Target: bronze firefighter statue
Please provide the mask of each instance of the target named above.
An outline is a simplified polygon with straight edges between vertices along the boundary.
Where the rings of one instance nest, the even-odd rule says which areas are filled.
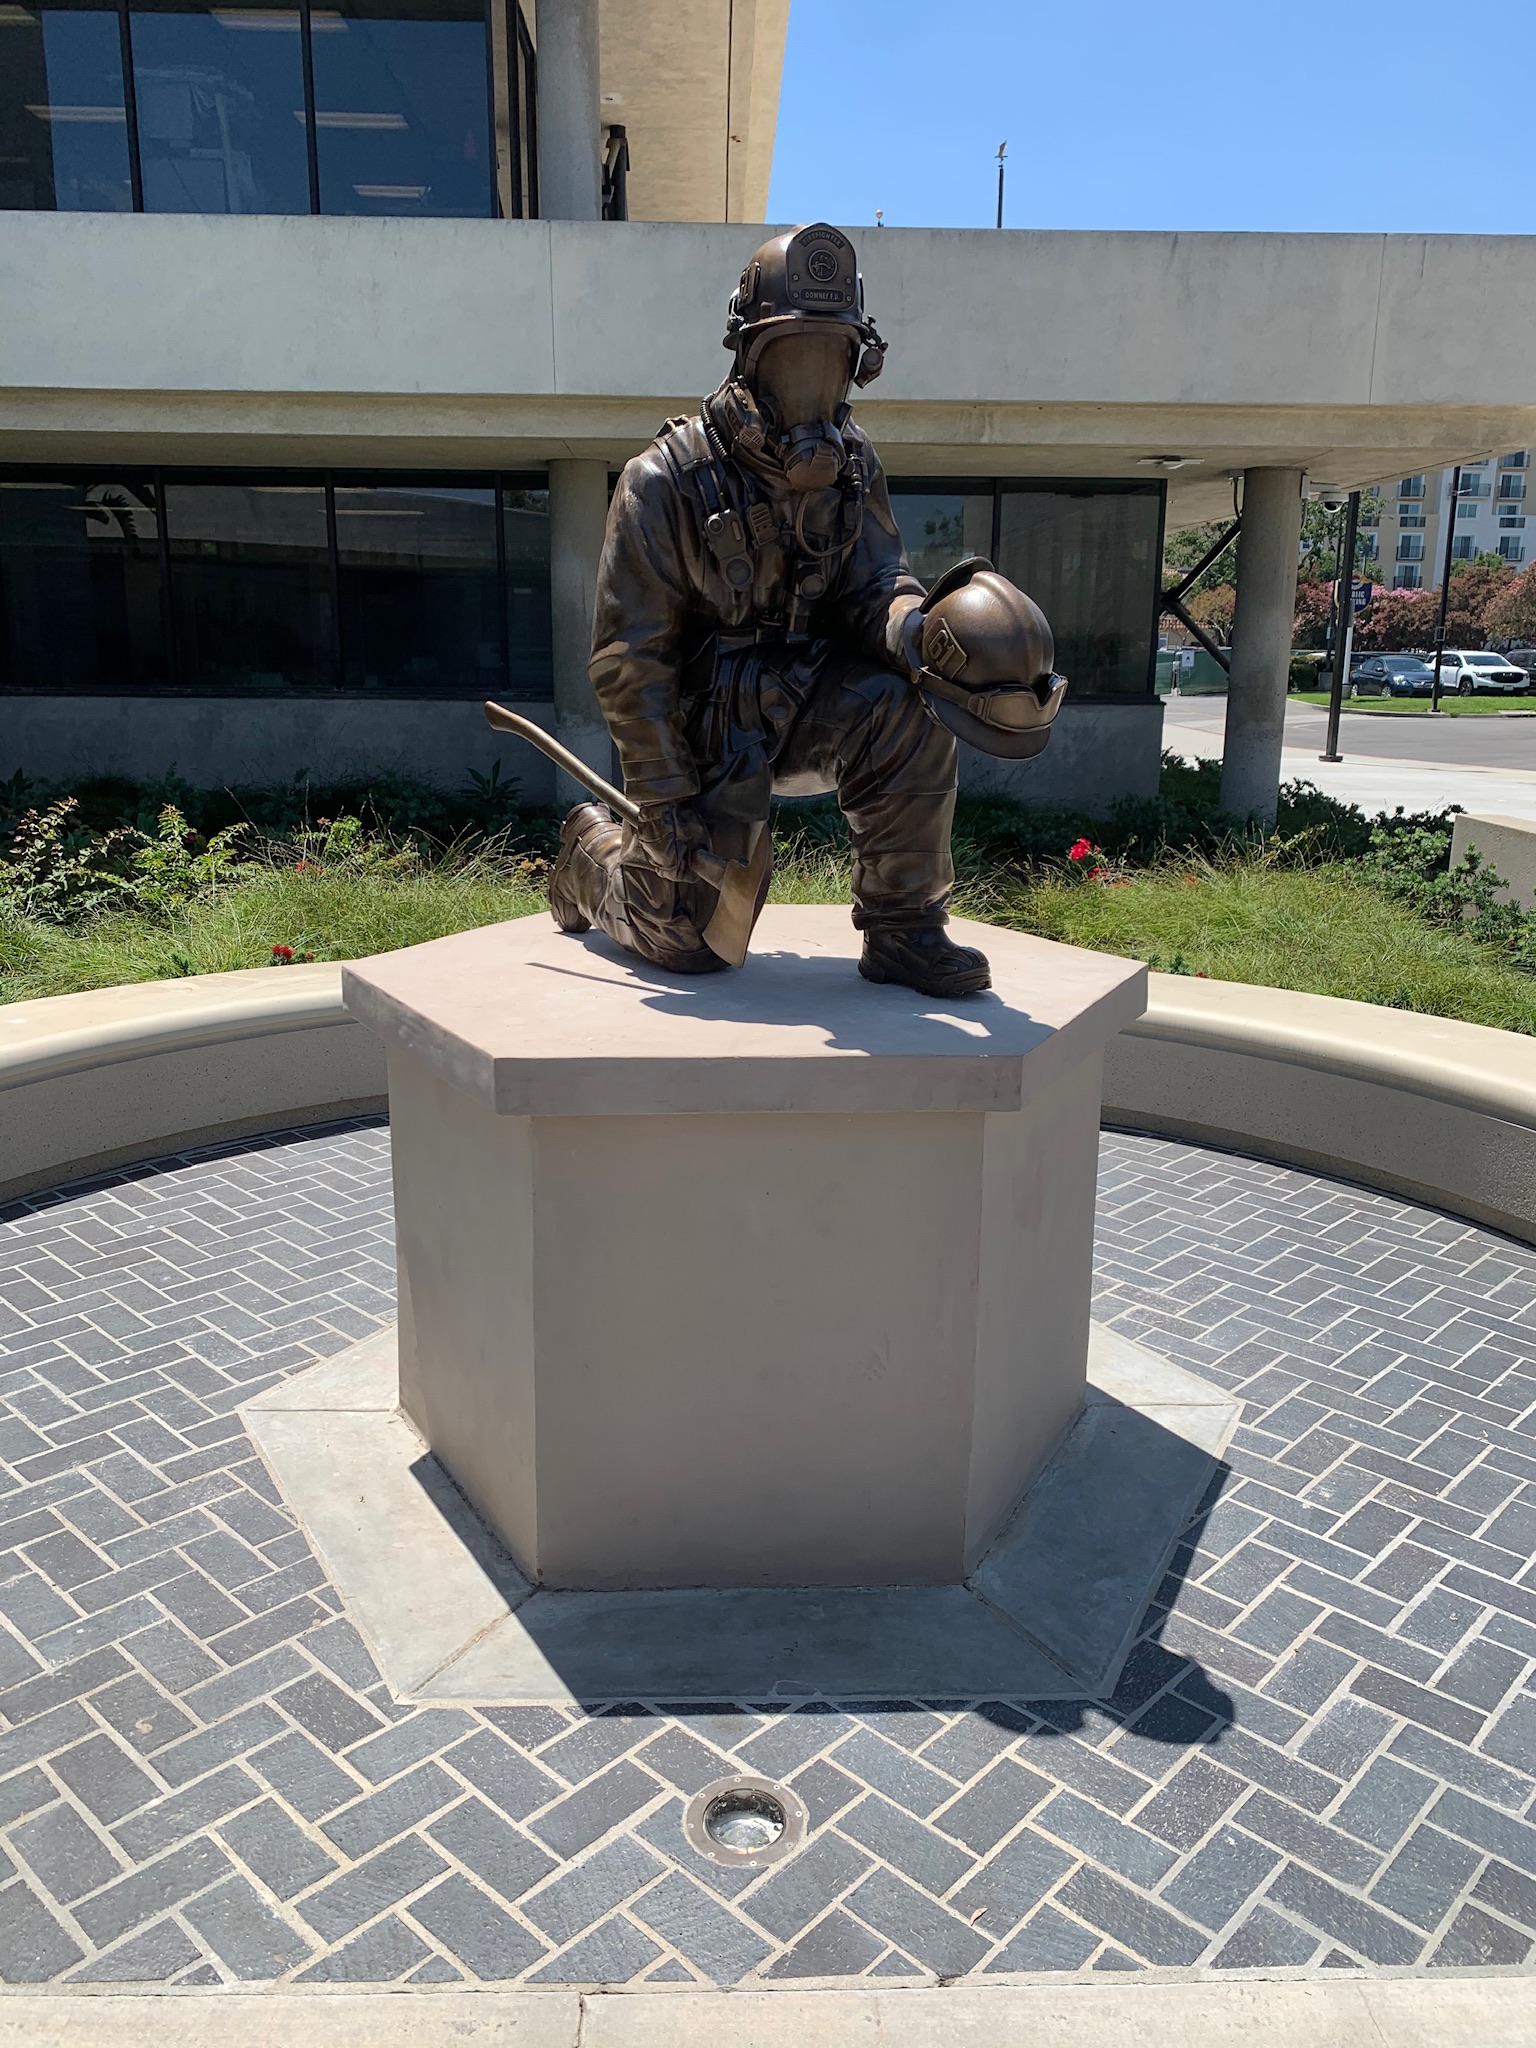
[[[992,755],[1025,759],[1044,748],[1065,684],[1054,672],[1052,632],[1037,606],[981,557],[957,564],[926,593],[911,573],[879,462],[845,400],[879,374],[886,347],[866,313],[854,249],[842,232],[821,223],[774,237],[749,260],[731,303],[724,342],[734,366],[696,418],[674,418],[623,472],[611,503],[598,578],[590,673],[624,772],[623,823],[603,803],[582,803],[567,816],[549,893],[555,921],[567,932],[596,926],[645,959],[690,974],[738,963],[768,887],[770,797],[835,793],[851,835],[853,920],[864,935],[860,974],[948,998],[989,987],[987,959],[944,933],[954,874],[949,843],[957,788],[957,737]],[[724,873],[745,890],[738,945],[709,943]]]

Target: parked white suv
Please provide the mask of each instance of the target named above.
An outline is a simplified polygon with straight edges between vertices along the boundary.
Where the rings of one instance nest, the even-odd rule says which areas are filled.
[[[1469,695],[1479,692],[1507,693],[1527,690],[1531,678],[1504,655],[1486,651],[1447,651],[1442,655],[1441,676],[1441,691]]]

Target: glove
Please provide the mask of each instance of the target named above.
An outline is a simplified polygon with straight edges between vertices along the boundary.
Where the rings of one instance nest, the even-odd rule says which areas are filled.
[[[709,834],[703,822],[691,805],[672,800],[642,805],[635,830],[648,860],[658,873],[671,880],[679,880],[691,872],[690,856],[696,851],[709,851]]]
[[[921,600],[914,597],[902,597],[893,601],[888,617],[885,636],[887,652],[893,666],[905,672],[909,679],[914,679],[923,665],[919,645],[924,616],[920,610]]]

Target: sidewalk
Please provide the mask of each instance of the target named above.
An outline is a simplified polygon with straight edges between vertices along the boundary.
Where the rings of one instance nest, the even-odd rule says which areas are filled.
[[[1380,735],[1360,731],[1368,722],[1360,715],[1348,719],[1340,747],[1346,758],[1337,765],[1319,760],[1326,740],[1327,714],[1315,706],[1292,704],[1287,707],[1285,747],[1282,754],[1281,779],[1310,781],[1330,796],[1355,804],[1370,815],[1402,806],[1406,811],[1441,811],[1454,804],[1470,811],[1536,820],[1536,768],[1492,766],[1429,758],[1401,759],[1367,750],[1373,744],[1401,743],[1401,732],[1395,723]],[[1189,759],[1221,759],[1227,699],[1220,696],[1167,701],[1163,743],[1165,749]],[[1520,742],[1510,741],[1511,751],[1528,752],[1524,736],[1532,727],[1519,726]],[[1424,735],[1427,750],[1437,742],[1439,726]],[[1375,720],[1369,724],[1388,727],[1388,720]]]

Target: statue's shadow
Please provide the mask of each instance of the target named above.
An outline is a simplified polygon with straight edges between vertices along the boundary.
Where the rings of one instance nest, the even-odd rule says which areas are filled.
[[[725,1025],[779,1026],[799,1031],[811,1026],[825,1034],[826,1049],[893,1056],[933,1054],[1023,1054],[1049,1036],[1051,1028],[993,990],[949,999],[927,996],[909,988],[864,981],[851,958],[765,949],[751,953],[742,968],[699,975],[680,973],[641,959],[594,930],[576,939],[579,948],[620,966],[642,993],[644,1007],[662,1015],[715,1021]],[[557,971],[582,972],[575,958],[570,969]]]

